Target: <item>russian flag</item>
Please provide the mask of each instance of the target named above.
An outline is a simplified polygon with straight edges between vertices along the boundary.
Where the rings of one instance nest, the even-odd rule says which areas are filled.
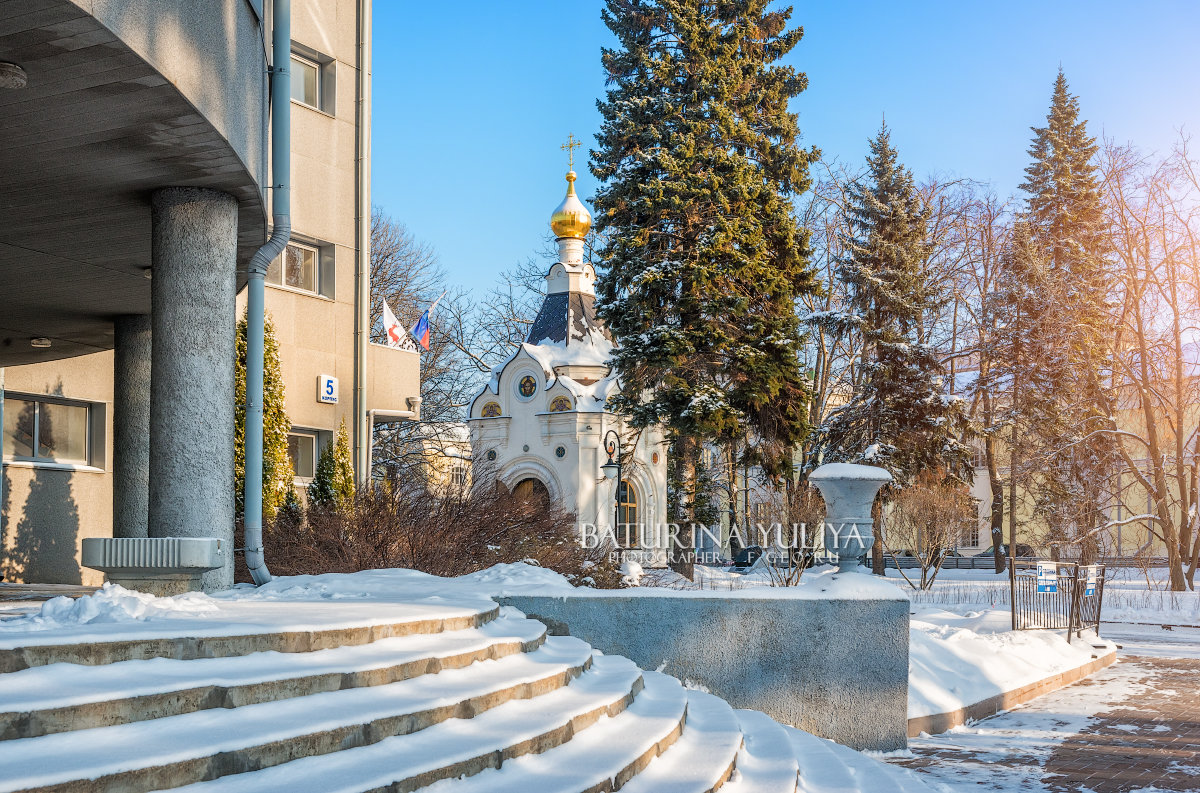
[[[429,320],[430,313],[435,309],[437,304],[446,292],[444,292],[425,310],[420,318],[410,331],[424,350],[429,350],[430,325]]]

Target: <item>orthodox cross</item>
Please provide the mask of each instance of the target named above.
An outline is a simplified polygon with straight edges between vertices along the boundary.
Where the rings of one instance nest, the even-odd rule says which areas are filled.
[[[568,153],[569,170],[573,171],[574,155],[574,149],[582,145],[582,143],[574,138],[573,134],[570,134],[568,138],[568,142],[560,147],[560,148]]]

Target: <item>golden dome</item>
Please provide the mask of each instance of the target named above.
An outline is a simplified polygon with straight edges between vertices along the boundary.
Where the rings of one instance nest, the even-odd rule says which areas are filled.
[[[574,187],[576,173],[572,170],[565,175],[568,185],[566,197],[552,215],[550,226],[557,239],[571,238],[578,239],[584,239],[591,227],[592,218],[587,209],[577,196]]]

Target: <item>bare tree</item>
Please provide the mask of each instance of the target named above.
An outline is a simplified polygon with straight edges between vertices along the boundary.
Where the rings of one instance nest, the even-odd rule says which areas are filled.
[[[1198,237],[1200,230],[1200,181],[1185,137],[1171,154],[1158,160],[1143,156],[1131,147],[1105,142],[1101,162],[1111,250],[1122,273],[1112,377],[1115,402],[1109,406],[1109,426],[1102,431],[1112,436],[1123,467],[1112,496],[1121,513],[1098,527],[1097,532],[1138,523],[1166,549],[1171,590],[1194,589],[1200,546],[1197,522],[1200,469],[1200,430],[1196,408],[1200,403],[1197,345],[1200,341],[1200,273]]]
[[[977,507],[966,486],[946,478],[943,473],[932,469],[926,469],[919,473],[911,485],[896,492],[889,504],[886,549],[896,563],[900,574],[913,589],[928,589],[932,587],[947,553],[959,544],[963,531],[974,521]],[[919,577],[915,582],[899,563],[898,552],[916,560]]]
[[[381,342],[387,340],[382,325],[382,303],[387,300],[401,323],[410,327],[440,294],[444,293],[431,317],[429,350],[421,351],[422,423],[430,426],[415,427],[410,421],[380,424],[375,427],[375,475],[394,478],[400,470],[429,465],[442,451],[455,449],[465,412],[494,367],[508,358],[526,337],[541,304],[543,276],[553,260],[551,239],[547,241],[537,255],[501,274],[499,283],[482,295],[463,286],[451,286],[434,250],[417,240],[403,225],[376,207],[372,220],[372,341]]]

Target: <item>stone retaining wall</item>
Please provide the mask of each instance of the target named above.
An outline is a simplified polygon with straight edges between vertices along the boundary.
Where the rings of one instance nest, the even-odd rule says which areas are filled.
[[[604,652],[627,656],[644,669],[657,669],[721,697],[735,707],[761,710],[776,719],[859,750],[891,751],[907,747],[909,603],[901,592],[896,599],[843,599],[768,597],[722,597],[719,592],[682,595],[631,595],[509,596],[498,599],[545,623],[552,633],[574,635]]]

